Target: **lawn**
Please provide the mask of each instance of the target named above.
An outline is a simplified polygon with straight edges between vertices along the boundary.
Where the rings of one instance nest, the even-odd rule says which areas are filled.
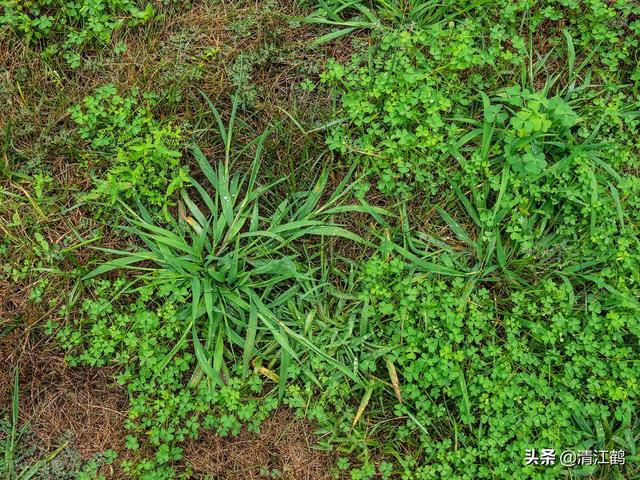
[[[632,479],[640,477],[640,8],[637,0],[0,0],[0,479],[110,480],[247,479],[320,480]]]

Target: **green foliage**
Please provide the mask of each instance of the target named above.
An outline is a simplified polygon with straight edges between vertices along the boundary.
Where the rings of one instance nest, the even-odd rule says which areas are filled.
[[[319,79],[313,52],[286,49],[292,30],[282,29],[276,1],[255,7],[242,2],[225,2],[226,32],[242,40],[242,50],[211,40],[207,28],[169,21],[160,39],[158,70],[143,73],[157,85],[158,95],[104,85],[69,111],[83,145],[73,150],[97,168],[97,185],[83,201],[119,207],[117,220],[133,245],[100,250],[111,259],[95,268],[95,259],[76,258],[72,252],[101,238],[74,239],[95,226],[72,225],[72,243],[47,230],[55,198],[71,196],[57,190],[59,177],[30,158],[26,174],[9,171],[0,211],[2,282],[28,283],[28,305],[60,313],[47,327],[66,351],[69,366],[115,367],[117,381],[129,391],[124,475],[146,480],[196,477],[185,458],[184,444],[208,429],[225,438],[258,429],[282,403],[317,426],[320,448],[337,451],[333,475],[357,479],[634,478],[638,476],[640,313],[640,114],[638,42],[640,6],[629,0],[494,1],[318,0],[306,23],[314,24],[312,48],[339,40],[333,51],[354,53],[346,62],[330,61]],[[86,49],[111,41],[117,29],[149,20],[152,9],[127,1],[71,4],[67,10],[44,0],[24,4],[6,0],[1,23],[43,48],[45,59],[58,50],[76,67]],[[44,476],[96,478],[101,462],[114,461],[111,452],[85,465],[65,449],[51,462],[39,463],[40,450],[25,448],[14,418],[0,422],[1,468],[14,479],[36,464]],[[257,74],[280,66],[294,69],[291,104],[275,105],[287,123],[275,123],[276,142],[267,142],[267,132],[250,142],[239,143],[236,125],[240,109],[251,110],[246,125],[261,125],[262,87]],[[525,466],[526,449],[626,450],[626,466]],[[226,122],[207,97],[180,110],[189,93],[181,81],[204,82],[207,92],[231,87],[236,93]],[[29,125],[8,125],[3,156],[11,158],[34,133]],[[319,111],[328,88],[333,92],[336,109],[331,120],[317,127],[298,115]],[[78,280],[64,308],[48,292],[57,285],[51,272]],[[206,146],[218,156],[211,160],[197,147],[186,149],[185,137],[208,138],[216,128],[223,143]],[[28,101],[22,74],[5,82],[12,106]],[[319,154],[311,144],[325,131],[330,155]],[[288,473],[265,465],[261,474],[276,478]],[[353,170],[363,172],[373,185],[363,185],[352,177]],[[54,63],[47,62],[46,78],[59,77]],[[193,19],[212,20],[208,5]],[[387,211],[369,206],[369,199],[384,202]],[[179,126],[169,121],[167,112],[185,119]],[[118,55],[126,54],[124,42],[112,46]],[[360,223],[362,214],[371,214],[376,222]],[[345,204],[353,191],[360,204]],[[360,236],[342,225],[358,224]],[[354,241],[364,249],[343,248]],[[196,168],[189,177],[183,163]],[[213,113],[198,111],[206,102]],[[0,330],[12,331],[18,320]]]
[[[405,31],[386,33],[367,58],[361,56],[355,57],[347,67],[337,63],[332,63],[322,79],[340,88],[340,102],[349,123],[334,128],[327,140],[330,147],[357,161],[365,158],[370,166],[369,171],[376,174],[379,189],[385,193],[405,196],[418,188],[434,194],[443,180],[443,173],[448,166],[448,145],[460,135],[461,128],[445,120],[454,114],[454,103],[464,105],[469,103],[461,91],[462,83],[457,74],[458,70],[486,63],[466,37],[456,30],[433,29],[428,31],[409,32]],[[439,50],[439,56],[434,58],[424,53],[423,47]],[[440,46],[446,37],[450,45]],[[441,85],[446,76],[447,84]]]
[[[86,97],[81,105],[76,105],[70,109],[71,116],[78,127],[78,132],[83,139],[89,141],[92,149],[102,161],[110,160],[108,167],[92,196],[104,199],[113,205],[118,197],[130,198],[138,197],[148,206],[165,208],[172,203],[171,196],[187,179],[186,172],[180,166],[182,137],[179,129],[167,123],[162,123],[154,118],[150,110],[156,102],[153,94],[145,94],[141,100],[138,90],[134,88],[124,96],[119,95],[114,85],[106,85],[97,89],[93,96]]]
[[[395,403],[393,411],[373,410],[368,414],[380,422],[390,415],[396,418],[396,428],[385,429],[381,444],[400,449],[399,445],[411,444],[412,455],[399,460],[406,478],[508,478],[558,478],[560,467],[537,470],[519,463],[525,449],[535,445],[547,445],[558,450],[578,448],[594,434],[583,425],[602,424],[606,435],[594,442],[601,448],[633,448],[621,439],[637,434],[638,420],[634,413],[639,377],[632,360],[636,356],[639,336],[637,310],[615,300],[604,288],[594,288],[584,302],[576,301],[571,285],[550,278],[522,291],[516,291],[496,300],[485,287],[468,294],[464,279],[439,280],[428,274],[417,273],[411,265],[397,258],[386,260],[378,258],[365,264],[362,281],[362,315],[371,327],[368,342],[381,348],[389,347],[388,357],[401,376],[402,403],[395,401],[393,392],[380,381],[374,390],[389,403]],[[385,378],[386,369],[379,356],[364,350],[359,358],[361,365],[367,364],[372,375]]]
[[[519,64],[529,56],[538,55],[543,64],[564,41],[563,37],[568,34],[573,40],[573,52],[585,51],[584,64],[600,69],[607,74],[630,76],[632,80],[637,80],[640,72],[634,61],[637,54],[640,26],[637,18],[640,8],[635,1],[625,0],[610,2],[602,0],[525,1],[454,1],[444,5],[416,0],[316,0],[317,10],[307,18],[308,22],[334,26],[340,28],[319,38],[321,44],[360,29],[369,29],[375,32],[387,30],[425,30],[457,27],[463,29],[468,43],[481,46],[482,54],[492,56],[496,61],[491,77],[505,73],[498,62],[505,61]],[[542,40],[540,51],[527,51],[526,41]],[[526,56],[519,59],[514,57],[520,52]],[[539,63],[533,58],[529,59],[534,63]]]
[[[121,256],[99,267],[84,278],[90,278],[117,268],[136,268],[135,263],[150,262],[156,267],[142,267],[148,274],[143,278],[152,283],[170,282],[190,291],[191,303],[176,314],[190,320],[195,348],[200,367],[212,384],[221,385],[225,341],[243,350],[243,365],[246,370],[253,355],[259,329],[265,328],[281,347],[281,373],[285,374],[290,357],[297,357],[288,340],[289,335],[309,347],[307,340],[297,334],[282,319],[287,317],[286,303],[299,292],[300,285],[313,280],[313,271],[299,261],[294,241],[311,236],[338,236],[358,241],[359,237],[330,221],[330,215],[347,210],[336,205],[346,192],[341,185],[324,204],[319,204],[329,175],[324,173],[312,191],[300,192],[291,199],[285,199],[267,213],[263,207],[274,199],[268,195],[274,184],[260,186],[256,183],[266,134],[257,139],[255,156],[251,171],[244,175],[230,173],[235,109],[235,102],[229,125],[225,127],[217,110],[213,109],[225,147],[226,157],[214,168],[196,146],[193,153],[209,184],[205,189],[194,177],[188,180],[200,197],[194,200],[184,191],[182,197],[190,216],[181,208],[177,219],[172,219],[171,229],[157,226],[143,206],[138,214],[131,211],[132,227],[125,229],[139,238],[148,247],[134,252],[110,251]],[[207,336],[204,350],[198,338],[196,326],[201,318],[206,318]],[[214,348],[213,360],[207,357],[209,348]]]
[[[553,149],[557,146],[569,150],[573,146],[567,143],[570,139],[569,129],[575,125],[578,117],[562,98],[556,97],[549,99],[539,92],[531,93],[526,90],[521,94],[517,86],[505,92],[506,102],[518,110],[509,116],[509,126],[504,135],[504,154],[514,173],[525,175],[540,175],[545,169],[547,165],[545,149]],[[561,154],[554,152],[556,157]]]
[[[94,95],[86,97],[80,105],[76,105],[70,109],[70,113],[78,128],[78,132],[83,139],[89,141],[93,149],[115,150],[121,141],[127,142],[146,133],[154,127],[154,121],[148,107],[153,105],[153,95],[146,94],[144,99],[149,101],[150,105],[140,105],[140,91],[134,87],[124,97],[118,94],[118,89],[114,85],[110,84],[96,89]]]
[[[67,296],[50,295],[51,291],[66,281],[56,275],[60,270],[60,265],[66,262],[75,262],[75,250],[86,242],[74,236],[61,235],[54,240],[49,229],[51,224],[61,220],[60,205],[55,201],[57,197],[64,197],[70,194],[68,190],[59,186],[50,176],[38,172],[31,177],[15,175],[21,180],[7,181],[4,188],[0,188],[0,229],[3,233],[0,239],[0,282],[6,285],[24,285],[24,300],[31,310],[39,304],[43,307],[55,308],[58,303],[67,301]],[[22,315],[13,315],[10,309],[2,312],[1,333],[6,324],[18,325]],[[91,243],[94,239],[87,239],[87,243]]]
[[[335,24],[352,9],[386,19],[371,35],[378,40],[364,53],[356,55],[347,64],[331,63],[322,80],[335,87],[343,122],[332,129],[327,141],[329,146],[357,163],[364,164],[382,192],[406,197],[417,192],[436,193],[452,168],[451,153],[465,138],[465,127],[453,120],[472,116],[478,90],[493,91],[518,83],[532,91],[540,89],[538,77],[551,84],[564,77],[568,88],[575,89],[576,75],[589,71],[588,78],[595,73],[606,82],[636,78],[638,74],[634,59],[638,51],[637,32],[638,24],[634,19],[640,10],[630,2],[565,2],[563,6],[542,4],[532,8],[528,2],[493,2],[489,5],[461,5],[459,10],[424,4],[422,9],[416,2],[404,2],[406,10],[397,2],[381,2],[377,10],[370,9],[367,2],[339,2],[319,2],[327,21],[318,22],[318,16],[311,17],[317,23]],[[536,130],[539,138],[549,126],[543,120],[535,99],[529,99],[536,112],[525,106],[514,120],[514,128],[520,120],[525,129],[519,128],[519,138]],[[545,167],[544,155],[536,149],[513,155],[512,164],[522,171],[537,172]],[[533,51],[542,35],[551,47],[545,55]],[[565,65],[567,56],[570,60],[566,71],[549,68],[556,62]],[[554,119],[567,129],[571,115],[568,111],[569,117]],[[541,108],[557,110],[564,106],[552,99],[552,104]],[[414,25],[412,14],[419,12],[423,20]],[[358,20],[342,21],[343,25],[358,25]],[[576,64],[576,55],[582,55],[582,63]]]
[[[365,170],[383,193],[401,198],[399,226],[387,225],[380,255],[356,268],[349,283],[359,299],[339,308],[336,317],[317,338],[320,344],[330,343],[334,356],[353,366],[358,380],[346,387],[342,375],[319,362],[313,368],[323,386],[320,393],[309,382],[287,388],[289,404],[316,421],[329,440],[348,451],[364,444],[351,478],[383,476],[382,458],[393,464],[383,471],[394,478],[563,478],[572,474],[614,479],[637,474],[637,466],[575,468],[523,466],[522,457],[526,448],[585,449],[623,449],[637,455],[637,399],[638,312],[640,308],[638,178],[638,97],[635,85],[624,83],[637,76],[637,36],[623,33],[636,28],[632,3],[564,2],[560,5],[496,2],[457,10],[427,6],[418,14],[415,2],[404,2],[404,15],[395,14],[401,2],[319,2],[322,11],[311,21],[343,28],[318,39],[323,43],[360,28],[372,28],[373,46],[346,64],[331,63],[322,79],[334,88],[342,121],[329,131],[328,146]],[[428,216],[428,233],[408,221]],[[425,207],[405,206],[402,200],[421,197]],[[540,53],[542,36],[550,48]]]
[[[125,25],[134,26],[149,21],[155,14],[150,2],[141,7],[135,0],[82,0],[75,2],[67,2],[63,5],[58,5],[51,0],[37,0],[25,2],[20,0],[1,0],[0,5],[3,9],[3,13],[0,17],[0,27],[10,28],[19,35],[24,37],[28,43],[39,43],[44,46],[43,55],[48,58],[61,52],[69,66],[76,68],[80,66],[82,61],[81,54],[86,47],[99,44],[109,44],[114,33]]]
[[[629,199],[634,198],[638,180],[632,171],[636,163],[632,153],[637,149],[636,143],[627,143],[625,137],[616,140],[600,118],[590,118],[590,109],[580,108],[585,114],[577,115],[568,102],[556,96],[547,98],[543,92],[532,93],[518,88],[511,88],[498,93],[494,104],[484,95],[484,117],[465,138],[465,142],[454,152],[462,171],[451,175],[450,179],[457,198],[464,206],[465,223],[471,223],[479,232],[476,241],[471,243],[476,261],[482,261],[489,266],[498,262],[502,268],[528,280],[546,262],[553,261],[559,270],[573,275],[599,272],[594,266],[614,261],[616,249],[637,243],[638,207]],[[607,280],[621,285],[622,291],[629,291],[625,284],[635,285],[634,260],[624,255],[626,261],[614,263],[606,272]],[[621,131],[638,128],[638,115],[631,114],[612,119]]]

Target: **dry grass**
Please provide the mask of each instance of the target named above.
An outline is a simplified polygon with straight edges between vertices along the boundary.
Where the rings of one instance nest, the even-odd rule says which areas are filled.
[[[93,157],[82,149],[67,110],[95,91],[98,86],[113,83],[121,92],[137,86],[141,92],[155,92],[163,96],[154,114],[158,117],[200,131],[193,136],[204,150],[218,143],[215,131],[205,132],[215,124],[198,90],[205,92],[222,112],[227,111],[235,86],[232,78],[234,66],[240,55],[267,53],[265,59],[252,67],[249,81],[259,93],[253,105],[241,115],[250,128],[246,135],[251,138],[275,122],[282,122],[291,128],[291,134],[270,149],[274,164],[290,167],[290,158],[299,158],[303,149],[311,142],[322,145],[322,139],[302,137],[279,107],[288,111],[307,128],[322,123],[330,110],[331,98],[325,94],[300,92],[299,83],[306,78],[316,79],[329,57],[345,58],[352,50],[347,41],[337,41],[319,48],[309,48],[309,42],[323,32],[322,27],[294,21],[309,13],[292,0],[276,2],[243,2],[241,6],[231,2],[194,1],[192,8],[167,13],[162,19],[134,29],[115,32],[113,43],[123,42],[127,47],[123,55],[114,55],[108,48],[102,52],[85,52],[86,61],[81,69],[73,70],[63,64],[44,62],[34,50],[8,36],[0,38],[0,60],[5,68],[0,75],[0,131],[10,126],[11,147],[2,160],[10,171],[32,163],[48,167],[54,162],[89,165],[79,177],[81,191],[90,187],[89,172],[96,167],[99,172],[104,166],[92,164]],[[171,92],[179,92],[179,98],[167,99]]]
[[[0,397],[2,409],[8,407],[15,368],[18,367],[20,387],[19,416],[21,426],[27,424],[45,450],[53,449],[63,436],[71,434],[74,441],[74,447],[85,459],[109,449],[124,452],[124,423],[127,401],[125,391],[113,385],[112,370],[93,368],[69,368],[62,357],[47,344],[31,344],[20,334],[16,333],[0,340],[0,356],[3,360],[0,364]]]
[[[113,384],[113,370],[105,368],[69,368],[50,344],[42,343],[31,344],[25,335],[15,332],[0,341],[0,410],[9,409],[15,368],[18,367],[20,384],[19,419],[20,425],[28,425],[38,442],[37,448],[45,452],[54,449],[62,439],[71,435],[72,446],[85,460],[110,448],[126,458],[124,421],[127,407],[126,392]],[[196,478],[205,478],[206,474],[221,480],[263,479],[264,468],[277,469],[285,480],[321,480],[331,478],[330,469],[335,460],[335,455],[313,449],[316,439],[309,424],[293,416],[289,411],[280,410],[262,424],[259,435],[243,430],[238,437],[221,438],[210,432],[203,432],[199,438],[185,445],[185,459],[193,468]],[[110,467],[104,473],[112,480],[128,478],[117,468]]]
[[[185,458],[193,467],[199,478],[203,478],[207,475],[220,480],[236,480],[267,479],[260,473],[266,468],[270,470],[277,469],[285,480],[322,480],[332,478],[329,471],[335,460],[334,455],[314,450],[313,446],[316,440],[308,424],[296,418],[287,410],[281,410],[262,424],[260,433],[256,434],[243,431],[236,438],[221,438],[212,433],[201,434],[200,438],[187,444],[185,448]]]

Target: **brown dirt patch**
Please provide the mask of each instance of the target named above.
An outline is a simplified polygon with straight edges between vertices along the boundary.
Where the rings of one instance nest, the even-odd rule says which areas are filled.
[[[113,385],[112,370],[104,368],[70,368],[60,355],[52,351],[47,344],[27,345],[23,335],[16,332],[0,340],[0,409],[9,408],[15,368],[18,364],[20,385],[19,408],[20,425],[28,424],[43,448],[53,449],[64,435],[72,434],[76,449],[85,459],[109,449],[124,452],[124,424],[127,401],[125,391]]]
[[[210,432],[203,432],[198,439],[185,445],[185,458],[193,467],[197,478],[214,478],[222,480],[243,480],[272,478],[264,475],[266,469],[279,471],[282,479],[289,480],[322,480],[331,478],[330,471],[335,459],[333,454],[319,451],[313,449],[316,439],[307,423],[294,417],[290,411],[281,410],[263,423],[259,434],[251,433],[243,430],[238,437],[221,438]]]
[[[70,368],[48,343],[30,345],[24,332],[16,331],[0,339],[0,412],[10,409],[15,367],[19,367],[19,424],[28,426],[37,441],[37,448],[43,452],[51,451],[70,435],[71,447],[86,460],[111,448],[119,453],[120,459],[128,458],[129,454],[124,445],[127,402],[125,391],[113,385],[113,370],[106,368]],[[259,435],[243,430],[238,437],[221,438],[210,432],[203,432],[197,440],[185,444],[185,461],[192,465],[195,479],[214,478],[221,480],[235,480],[268,479],[263,473],[278,471],[284,480],[321,480],[333,478],[330,473],[336,455],[313,449],[316,439],[309,424],[285,410],[281,410],[263,423]],[[112,480],[127,478],[116,464],[102,471]]]
[[[121,459],[130,457],[124,445],[127,401],[125,391],[113,384],[113,370],[108,368],[69,367],[50,343],[29,344],[28,333],[17,330],[0,339],[0,412],[10,409],[15,367],[19,368],[19,425],[27,425],[35,437],[38,449],[44,452],[51,451],[58,446],[63,438],[71,438],[70,446],[86,459],[110,449],[117,451]],[[314,449],[317,440],[310,425],[286,410],[280,410],[262,424],[260,434],[243,431],[236,437],[221,438],[210,432],[202,432],[199,438],[184,445],[185,459],[193,468],[195,479],[214,478],[221,480],[236,480],[267,479],[265,472],[279,471],[283,480],[322,480],[332,478],[330,471],[335,462],[335,455]],[[128,479],[115,464],[104,471],[110,479]]]

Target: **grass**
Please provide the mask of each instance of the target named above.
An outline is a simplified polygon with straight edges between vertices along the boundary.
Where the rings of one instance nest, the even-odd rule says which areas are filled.
[[[60,9],[40,0],[25,4],[0,0],[0,57],[7,68],[0,79],[2,204],[0,208],[0,354],[9,360],[0,370],[2,478],[127,478],[148,480],[206,478],[482,479],[637,478],[638,462],[640,258],[638,45],[640,8],[631,1],[495,2],[363,0],[183,2],[85,1],[82,9]],[[44,446],[40,428],[30,427],[28,413],[51,415],[32,380],[19,381],[27,357],[55,347],[73,378],[108,378],[113,385],[96,384],[96,396],[123,391],[128,408],[113,439],[112,450],[91,452],[71,436]],[[271,438],[277,426],[297,432],[286,449],[286,434]],[[271,445],[273,460],[260,448],[246,448],[251,439]],[[39,409],[19,409],[27,393]],[[575,462],[561,462],[564,451],[576,452]],[[227,452],[224,462],[213,455],[222,444]],[[315,434],[300,448],[308,424]],[[69,393],[92,390],[69,383]],[[233,466],[234,451],[247,458]]]

